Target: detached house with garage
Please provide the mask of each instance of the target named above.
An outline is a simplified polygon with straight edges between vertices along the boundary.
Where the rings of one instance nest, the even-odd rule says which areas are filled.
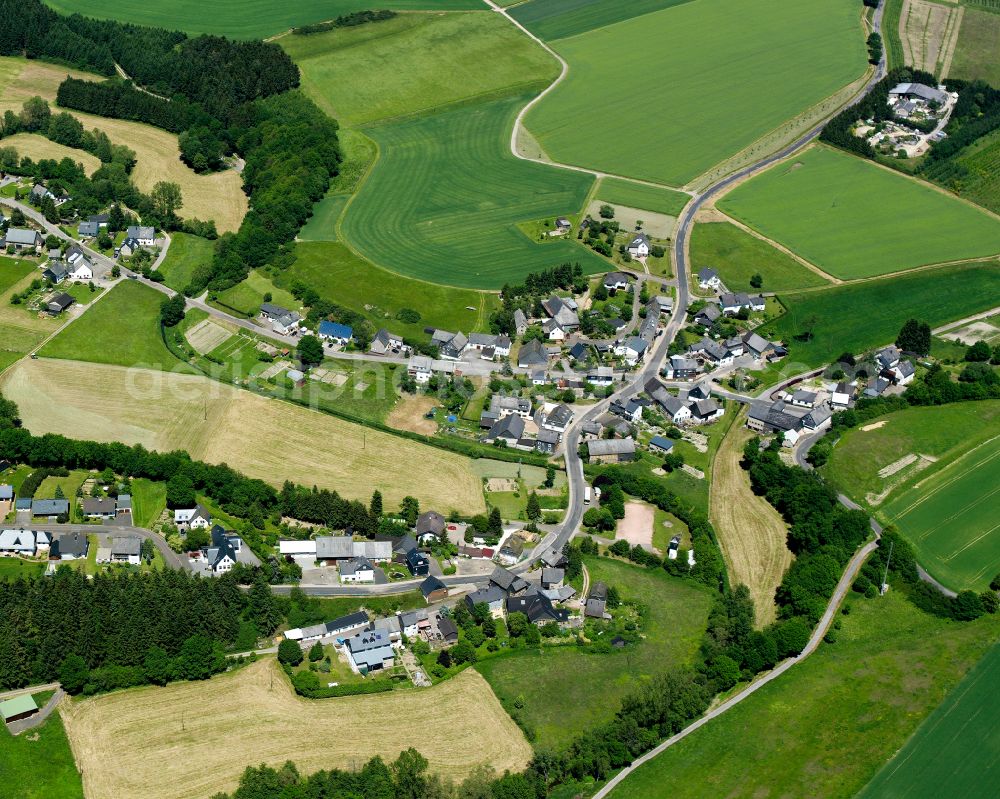
[[[318,337],[327,342],[344,346],[353,340],[353,330],[351,326],[325,320],[318,325]]]
[[[716,270],[708,267],[698,270],[697,277],[699,288],[703,290],[716,290],[720,288],[721,284],[720,278]]]
[[[178,509],[174,511],[174,523],[180,533],[185,533],[192,529],[208,529],[212,524],[212,515],[200,504],[195,507],[187,509]]]
[[[375,355],[398,355],[405,356],[410,354],[411,348],[404,344],[402,337],[391,333],[386,329],[382,328],[376,334],[369,347],[369,352]]]
[[[261,305],[260,312],[261,319],[271,323],[272,330],[280,335],[288,335],[297,330],[301,322],[301,318],[299,314],[272,303],[265,302]]]
[[[641,232],[636,234],[627,246],[627,251],[632,258],[640,259],[645,258],[650,255],[650,244],[648,236]]]
[[[126,231],[126,239],[131,239],[136,241],[140,247],[152,247],[155,243],[155,229],[151,226],[129,226]]]

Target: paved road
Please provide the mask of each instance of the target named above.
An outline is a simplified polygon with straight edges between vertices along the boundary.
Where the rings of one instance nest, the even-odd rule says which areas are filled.
[[[33,524],[19,525],[21,529],[39,530],[54,533],[108,534],[115,535],[134,536],[144,539],[151,539],[162,556],[166,565],[171,568],[186,568],[184,557],[170,549],[163,537],[146,529],[128,525],[110,524]]]

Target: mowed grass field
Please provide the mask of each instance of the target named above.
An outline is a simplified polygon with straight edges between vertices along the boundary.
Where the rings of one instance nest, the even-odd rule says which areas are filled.
[[[643,641],[633,647],[608,654],[587,653],[571,647],[547,649],[484,661],[477,666],[503,701],[514,702],[520,697],[524,699],[523,716],[536,730],[536,746],[543,749],[558,748],[566,745],[575,737],[611,719],[620,707],[621,700],[642,682],[676,665],[690,663],[697,650],[712,601],[712,593],[692,582],[671,577],[661,570],[649,570],[606,558],[586,558],[592,584],[599,580],[618,588],[623,599],[639,602],[648,608]]]
[[[329,194],[313,206],[312,215],[305,225],[300,231],[298,237],[302,241],[337,241],[336,225],[351,195],[339,193],[337,194]]]
[[[624,780],[611,795],[614,799],[641,799],[723,797],[730,799],[783,799],[787,797],[838,799],[854,796],[994,643],[1000,631],[1000,617],[990,615],[970,624],[948,621],[920,612],[898,592],[891,591],[881,599],[854,601],[835,644],[822,646],[816,653],[730,710],[665,751]],[[945,791],[942,795],[958,796],[962,793]]]
[[[744,426],[745,417],[741,415],[722,441],[713,462],[710,489],[710,518],[716,531],[726,563],[731,584],[745,584],[750,590],[754,602],[757,627],[763,628],[776,619],[774,594],[793,558],[787,546],[787,526],[781,516],[766,500],[751,490],[748,473],[741,467],[744,446],[754,434]]]
[[[59,714],[55,711],[41,726],[17,736],[11,735],[4,725],[0,732],[0,779],[3,785],[2,793],[5,799],[83,799],[84,795],[81,779]],[[50,692],[34,695],[40,707],[51,696]]]
[[[365,315],[377,327],[386,326],[401,335],[419,337],[427,326],[467,332],[488,329],[489,314],[499,306],[498,294],[450,287],[393,274],[359,257],[342,244],[319,242],[300,243],[296,249],[296,261],[279,278],[280,284],[290,286],[297,280],[307,284],[325,298]],[[402,309],[417,310],[421,318],[416,323],[406,323],[396,317]]]
[[[32,281],[39,278],[40,274],[34,262],[0,256],[0,371],[6,368],[44,340],[45,336],[55,330],[58,324],[56,320],[31,313],[22,306],[14,306],[10,304],[11,296],[28,288]]]
[[[790,350],[788,368],[820,366],[845,350],[855,353],[893,342],[902,324],[918,310],[920,318],[934,327],[992,308],[1000,294],[1000,264],[994,260],[925,270],[884,280],[875,280],[811,291],[778,294],[786,311],[784,315],[762,327],[762,335],[787,342]],[[809,330],[812,336],[807,342],[795,339]]]
[[[838,278],[850,279],[882,275],[922,265],[994,255],[1000,252],[1000,220],[973,205],[960,201],[936,188],[860,158],[822,146],[815,146],[740,185],[718,203],[720,209]]]
[[[995,722],[1000,714],[1000,693],[996,690],[1000,677],[1000,645],[995,645],[921,725],[900,752],[887,763],[859,795],[857,799],[936,799],[942,796],[952,795],[975,799],[987,799],[996,795],[996,787],[1000,782],[1000,726]]]
[[[81,362],[41,359],[24,361],[0,378],[0,391],[18,404],[26,427],[36,434],[52,432],[75,438],[140,444],[159,451],[185,449],[196,459],[226,464],[278,486],[286,480],[333,489],[350,498],[367,500],[375,488],[381,491],[389,508],[398,504],[406,494],[417,497],[423,506],[471,514],[485,511],[480,480],[470,471],[468,458],[355,424],[298,405],[266,398],[201,376]]]
[[[340,229],[346,241],[364,257],[391,271],[437,283],[468,288],[496,289],[529,273],[567,262],[579,262],[587,274],[608,270],[608,262],[573,240],[538,243],[532,241],[515,226],[519,222],[571,214],[581,209],[593,181],[591,177],[517,159],[508,151],[512,122],[528,97],[514,96],[501,100],[457,107],[429,116],[367,130],[380,147],[380,158],[345,213]]]
[[[752,26],[748,24],[743,0],[697,0],[555,42],[554,47],[571,65],[567,78],[527,114],[526,126],[552,159],[621,175],[681,186],[858,78],[866,68],[866,57],[858,5],[848,0],[804,0],[791,4],[775,0],[754,2]],[[606,87],[597,98],[594,87]]]
[[[725,284],[731,291],[782,291],[830,285],[829,281],[778,249],[733,224],[726,222],[697,223],[692,232],[690,245],[691,271],[694,276],[701,268],[710,267],[717,271]],[[754,274],[760,274],[764,281],[760,289],[754,289],[749,283]]]
[[[1000,86],[1000,60],[996,57],[1000,49],[1000,12],[1000,8],[994,8],[993,13],[969,3],[965,8],[957,45],[948,77],[963,78],[969,80],[982,79],[994,87]]]
[[[424,690],[401,690],[388,694],[309,700],[296,696],[274,659],[267,659],[210,680],[119,692],[91,699],[77,700],[61,709],[73,751],[81,767],[87,799],[115,799],[126,796],[143,796],[152,799],[198,799],[234,789],[245,767],[265,763],[276,767],[291,759],[302,773],[358,766],[377,754],[390,761],[408,747],[415,747],[428,759],[431,771],[460,780],[482,763],[516,772],[525,767],[532,753],[527,741],[493,695],[487,683],[474,670],[467,670],[441,686]],[[205,745],[213,741],[226,741],[224,746]]]
[[[147,2],[128,0],[118,3],[107,0],[47,0],[48,5],[65,14],[80,13],[89,16],[194,33],[210,33],[240,39],[265,38],[285,31],[295,26],[333,19],[341,15],[372,8],[371,0],[305,0],[284,4],[266,0],[215,0],[208,15],[205,5],[195,0],[154,0]],[[466,10],[484,8],[481,0],[380,0],[376,7],[398,10]]]
[[[534,34],[549,41],[582,33],[665,8],[681,4],[691,0],[631,0],[627,4],[616,0],[530,0],[511,8],[511,15]]]
[[[165,284],[176,291],[182,291],[189,284],[195,268],[210,263],[214,252],[214,242],[204,238],[180,232],[170,233],[171,243],[166,257],[157,270],[163,275]]]
[[[651,211],[677,217],[691,198],[687,194],[660,187],[634,183],[623,179],[606,177],[600,180],[595,193],[595,198],[611,205],[621,205],[632,208]]]
[[[322,108],[345,125],[359,125],[427,111],[443,105],[502,92],[522,91],[528,87],[542,87],[557,77],[560,68],[553,57],[498,14],[485,12],[473,14],[410,14],[374,24],[339,29],[318,35],[282,37],[279,42],[300,67],[304,89]]]
[[[94,156],[82,150],[72,148],[56,143],[41,135],[21,133],[3,139],[3,147],[13,147],[21,158],[29,157],[35,161],[43,159],[51,159],[59,161],[68,157],[73,161],[82,164],[87,174],[91,174],[101,166],[100,160]]]

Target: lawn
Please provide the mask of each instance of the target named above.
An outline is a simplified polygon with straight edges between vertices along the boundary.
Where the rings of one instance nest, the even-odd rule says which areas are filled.
[[[40,562],[34,562],[12,557],[4,557],[0,559],[0,581],[7,580],[15,580],[20,577],[27,578],[39,576],[44,572],[47,564]],[[0,774],[2,774],[2,766],[0,766]],[[2,751],[2,746],[0,746],[0,751]],[[0,758],[0,763],[2,763],[2,758]]]
[[[362,125],[427,111],[441,106],[477,98],[541,88],[558,76],[559,68],[554,58],[501,16],[493,13],[465,14],[412,14],[379,23],[339,29],[312,36],[287,36],[278,41],[301,68],[304,89],[323,109],[346,125]]]
[[[3,792],[5,799],[83,799],[84,794],[80,775],[76,766],[59,713],[55,712],[39,727],[15,737],[8,732],[5,726],[0,731],[0,782],[5,786]],[[36,694],[36,703],[45,697]]]
[[[190,282],[196,268],[210,263],[214,250],[214,243],[204,238],[180,232],[173,232],[171,236],[171,243],[166,257],[156,270],[165,277],[164,284],[177,291],[182,291]]]
[[[742,184],[718,203],[722,210],[838,278],[853,279],[890,273],[922,265],[992,255],[1000,251],[1000,220],[972,205],[959,200],[933,187],[852,155],[822,146],[815,146]]]
[[[947,621],[922,613],[894,590],[880,599],[854,601],[835,644],[822,646],[819,651],[721,716],[679,742],[626,778],[611,795],[615,799],[649,799],[717,796],[732,799],[775,799],[806,796],[816,799],[853,797],[992,645],[1000,631],[1000,618],[991,615],[971,624]],[[943,768],[955,763],[934,758]],[[962,795],[946,789],[942,795]]]
[[[270,294],[272,303],[305,314],[302,305],[288,291],[275,286],[271,279],[258,270],[251,270],[245,280],[215,295],[210,295],[212,302],[228,312],[234,311],[250,318],[258,315],[266,294]]]
[[[689,195],[662,187],[658,187],[635,183],[617,178],[601,178],[595,193],[595,198],[612,205],[618,205],[665,214],[677,217],[690,199]]]
[[[672,185],[683,185],[858,78],[867,66],[858,4],[843,0],[804,0],[791,4],[775,0],[757,0],[749,27],[743,0],[699,0],[634,18],[609,27],[558,41],[553,45],[571,66],[566,79],[528,113],[525,125],[553,160]]]
[[[697,224],[693,229],[690,246],[691,268],[693,276],[702,268],[711,267],[717,271],[728,289],[732,291],[783,291],[829,285],[829,282],[791,257],[730,222]],[[749,284],[755,274],[760,274],[764,282],[757,290]]]
[[[763,326],[760,332],[774,340],[783,340],[789,345],[790,357],[780,366],[791,375],[827,363],[844,351],[857,353],[893,342],[903,322],[915,315],[933,327],[986,310],[994,306],[1000,293],[1000,265],[992,261],[952,266],[851,285],[836,286],[823,290],[778,295],[787,312],[783,316]],[[799,341],[796,337],[812,331],[809,341]]]
[[[300,241],[337,241],[336,225],[350,197],[350,194],[329,194],[313,206],[312,215],[300,232],[298,237]]]
[[[139,527],[150,528],[166,507],[166,484],[158,481],[153,481],[143,478],[139,478],[132,481],[131,493],[133,508],[132,512],[134,524]]]
[[[119,284],[78,319],[74,321],[43,347],[38,354],[43,357],[121,365],[129,367],[140,366],[163,369],[184,368],[167,349],[160,336],[159,325],[159,308],[165,296],[159,292],[135,281],[126,280]]]
[[[681,4],[691,0],[631,0],[627,4],[616,0],[530,0],[514,7],[511,11],[512,16],[540,38],[551,40],[572,36],[665,8]]]
[[[889,761],[859,795],[857,799],[885,799],[889,797],[905,797],[909,799],[936,799],[941,796],[959,795],[968,799],[986,799],[995,795],[995,787],[1000,781],[1000,725],[995,724],[1000,712],[1000,693],[996,689],[1000,676],[1000,645],[995,645],[921,725],[900,752]]]
[[[116,3],[109,0],[51,0],[47,4],[64,14],[79,13],[89,16],[189,32],[218,34],[240,39],[264,38],[287,30],[292,27],[331,19],[344,14],[373,8],[370,0],[303,0],[293,3],[276,3],[271,0],[218,0],[211,5],[211,13],[206,13],[206,6],[197,0],[154,0],[150,2],[131,0]],[[379,0],[377,7],[400,10],[463,10],[484,8],[480,0]]]
[[[345,213],[340,232],[356,251],[378,265],[405,275],[454,286],[491,289],[563,262],[579,262],[587,273],[607,271],[607,261],[574,241],[563,240],[543,245],[531,241],[517,229],[517,222],[575,213],[582,207],[593,181],[591,177],[517,159],[509,152],[509,137],[514,118],[528,98],[521,96],[462,106],[429,116],[368,130],[380,147],[381,157]]]
[[[1000,49],[1000,15],[995,5],[992,12],[980,8],[970,7],[975,4],[971,2],[966,5],[952,64],[948,77],[962,78],[967,80],[982,79],[995,87],[1000,86],[1000,63],[996,57]]]
[[[82,305],[88,305],[94,300],[101,296],[105,289],[95,287],[93,291],[88,283],[76,283],[68,284],[64,283],[61,287],[61,290],[73,297],[77,304]]]
[[[17,283],[33,273],[38,266],[33,262],[10,257],[0,256],[0,295],[5,294]]]
[[[587,653],[574,647],[544,649],[540,652],[527,652],[485,661],[477,666],[503,702],[523,701],[522,715],[537,732],[536,746],[543,749],[560,748],[582,733],[611,719],[620,707],[621,700],[642,682],[674,665],[689,663],[694,656],[703,633],[713,593],[691,581],[671,577],[661,570],[648,570],[606,558],[586,558],[592,582],[600,580],[619,589],[623,599],[638,601],[649,609],[644,629],[645,639],[637,645],[608,654]]]
[[[57,489],[61,490],[62,498],[67,499],[70,503],[72,521],[82,521],[76,506],[77,492],[85,481],[90,475],[86,470],[71,470],[68,476],[64,477],[50,476],[44,479],[34,494],[34,498],[41,499],[52,499],[57,498]]]

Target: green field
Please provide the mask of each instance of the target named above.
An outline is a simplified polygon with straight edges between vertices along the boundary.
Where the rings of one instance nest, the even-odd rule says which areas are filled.
[[[1000,132],[995,132],[978,140],[966,149],[954,160],[968,171],[959,178],[955,187],[947,186],[957,190],[960,195],[996,213],[1000,213]],[[1000,14],[995,17],[1000,21]]]
[[[661,570],[647,570],[606,558],[586,558],[592,582],[599,580],[618,587],[623,598],[638,601],[649,608],[644,630],[645,638],[640,644],[610,654],[591,654],[572,648],[547,649],[486,661],[477,667],[502,701],[513,702],[520,697],[525,701],[521,712],[537,733],[536,746],[544,749],[565,746],[576,736],[612,718],[624,696],[635,689],[638,683],[676,664],[689,663],[696,652],[712,600],[712,593],[692,582],[670,577]]]
[[[686,2],[691,0],[629,0],[628,4],[617,0],[530,0],[511,9],[511,15],[533,33],[546,41],[572,36]]]
[[[267,276],[256,270],[252,270],[242,282],[217,294],[215,302],[227,311],[235,311],[248,317],[253,317],[257,315],[264,300],[265,294],[271,294],[271,301],[290,310],[303,311],[301,304],[287,291],[276,286]]]
[[[554,58],[498,14],[491,13],[402,16],[384,22],[341,29],[317,35],[284,37],[279,41],[301,68],[304,89],[325,110],[344,125],[362,125],[427,111],[448,104],[502,93],[522,92],[528,87],[540,89],[558,75],[558,65]]]
[[[961,796],[965,799],[987,799],[996,795],[996,787],[1000,782],[1000,726],[995,722],[1000,715],[1000,692],[996,691],[1000,676],[1000,645],[995,645],[921,725],[902,750],[889,761],[859,795],[858,799],[937,799],[942,796]]]
[[[495,101],[459,107],[430,116],[368,130],[379,145],[382,156],[347,209],[340,232],[353,248],[377,265],[405,275],[454,286],[495,289],[532,271],[550,268],[562,262],[579,262],[587,273],[606,271],[608,262],[573,240],[538,244],[528,239],[516,226],[518,222],[576,213],[582,207],[593,181],[591,177],[517,159],[509,152],[509,137],[514,118],[528,98],[517,96]]]
[[[38,267],[34,262],[8,257],[0,257],[0,294],[7,292],[13,285],[34,271]]]
[[[601,178],[595,193],[595,198],[610,204],[661,213],[677,217],[690,199],[690,195],[665,188],[639,184],[617,178]]]
[[[866,60],[859,5],[849,0],[803,0],[791,4],[775,0],[759,0],[754,4],[752,32],[748,31],[745,3],[741,0],[698,0],[556,42],[554,46],[571,66],[567,78],[527,114],[526,126],[553,160],[678,186],[686,183],[858,78],[865,70]]]
[[[995,6],[992,13],[984,9],[972,7],[975,3],[968,3],[965,8],[957,45],[948,77],[963,78],[968,80],[982,79],[994,87],[1000,86],[1000,60],[996,57],[1000,49],[1000,12],[1000,7]]]
[[[793,370],[792,374],[827,363],[845,350],[856,353],[893,342],[902,324],[916,313],[933,327],[986,310],[994,306],[1000,293],[1000,263],[990,261],[945,267],[891,278],[797,293],[780,294],[779,298],[786,311],[784,315],[762,327],[762,335],[788,343],[790,354],[783,366]],[[807,342],[795,338],[811,331],[812,336]]]
[[[125,280],[121,282],[82,316],[68,326],[38,352],[43,357],[142,367],[171,368],[178,364],[161,339],[158,320],[160,306],[165,296],[157,291],[134,281]],[[122,324],[124,319],[128,320],[127,327]]]
[[[83,799],[82,781],[76,767],[60,716],[56,711],[39,727],[15,737],[10,734],[4,726],[0,731],[0,783],[4,799]],[[47,699],[47,695],[36,695],[36,702]]]
[[[350,198],[349,194],[329,194],[312,207],[312,215],[304,227],[300,230],[298,238],[302,241],[337,241],[336,224],[343,210]]]
[[[63,13],[79,13],[89,16],[189,32],[216,34],[245,39],[262,38],[285,31],[294,26],[332,19],[343,14],[373,8],[371,0],[300,0],[294,3],[277,3],[271,0],[215,0],[208,14],[205,4],[196,0],[123,0],[119,3],[108,0],[46,0],[48,5]],[[376,7],[400,10],[463,10],[484,8],[480,0],[379,0]]]
[[[133,519],[136,526],[149,529],[157,519],[166,506],[166,483],[140,478],[132,481],[131,493],[133,505]]]
[[[15,580],[20,577],[27,578],[39,576],[43,573],[46,567],[44,563],[40,562],[32,562],[18,558],[9,557],[0,558],[0,581],[7,580]]]
[[[692,231],[690,249],[692,276],[703,267],[715,268],[730,291],[783,291],[829,285],[828,281],[779,250],[730,223],[698,223]],[[758,290],[750,286],[750,279],[756,274],[762,275],[763,283]]]
[[[189,284],[194,271],[197,267],[210,262],[214,251],[214,242],[200,237],[175,231],[170,237],[171,241],[167,256],[156,270],[163,275],[165,284],[176,291],[182,291]]]
[[[921,265],[986,256],[1000,252],[1000,220],[937,189],[858,157],[817,145],[737,187],[718,204],[722,210],[838,278],[851,279],[891,273]]]
[[[854,796],[905,742],[917,726],[990,648],[1000,632],[1000,617],[988,616],[970,624],[947,621],[922,613],[894,590],[882,599],[853,601],[851,615],[842,618],[837,644],[827,645],[717,719],[699,729],[634,772],[610,795],[615,799],[692,799],[711,796],[732,799],[781,799],[788,797],[839,799]],[[965,794],[946,790],[937,796],[959,796]]]

